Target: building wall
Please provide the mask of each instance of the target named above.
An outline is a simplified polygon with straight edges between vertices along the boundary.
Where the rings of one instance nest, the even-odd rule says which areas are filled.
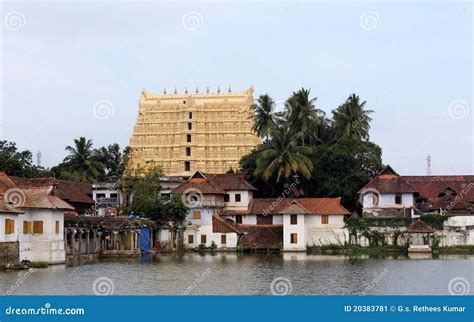
[[[261,141],[251,130],[253,124],[252,117],[253,87],[243,92],[235,93],[194,93],[154,95],[144,91],[140,98],[138,116],[130,142],[131,154],[131,167],[135,168],[139,165],[146,168],[151,165],[160,166],[166,175],[173,176],[188,176],[197,170],[210,173],[224,173],[231,167],[236,170],[239,166],[239,161],[242,156],[248,154]],[[184,164],[185,160],[190,162],[190,171],[185,171]],[[191,156],[186,156],[186,147],[191,148]],[[192,142],[187,142],[186,137],[190,133]],[[188,129],[188,123],[191,123],[192,129]],[[188,116],[192,111],[192,119]]]
[[[386,206],[395,207],[410,207],[414,206],[414,198],[413,193],[402,193],[402,204],[395,204],[395,198],[396,194],[392,193],[379,193],[379,202],[377,206],[374,206],[373,201],[373,193],[369,192],[364,194],[362,198],[363,202],[363,208],[380,207],[388,207]]]
[[[18,241],[18,236],[20,232],[19,228],[20,216],[24,216],[23,215],[11,214],[2,213],[1,215],[0,213],[0,242],[14,242]],[[14,220],[14,233],[10,234],[5,234],[6,220]]]
[[[20,260],[39,261],[45,261],[52,264],[65,262],[64,235],[64,218],[63,211],[59,210],[43,209],[27,209],[18,224],[20,231],[19,235],[20,247]],[[43,221],[43,234],[23,234],[23,221],[27,221]],[[59,221],[59,232],[55,233],[56,221]]]
[[[283,251],[301,251],[306,250],[306,216],[302,214],[297,214],[297,224],[292,226],[291,221],[291,215],[285,214],[283,217]],[[297,243],[291,243],[291,234],[297,234]]]
[[[252,191],[244,190],[230,190],[232,191],[227,191],[227,192],[229,196],[229,202],[225,202],[225,208],[229,210],[247,210],[251,200],[252,200],[253,196],[253,192]],[[236,194],[240,194],[241,196],[241,201],[236,203],[235,199]]]

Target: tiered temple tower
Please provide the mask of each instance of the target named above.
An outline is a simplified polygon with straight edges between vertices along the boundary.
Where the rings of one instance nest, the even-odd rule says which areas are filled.
[[[239,161],[241,157],[247,154],[261,141],[251,130],[253,123],[253,86],[243,92],[233,93],[230,88],[225,94],[218,88],[217,93],[210,93],[208,88],[204,93],[200,93],[198,89],[191,95],[186,88],[185,94],[180,94],[175,90],[173,94],[168,94],[165,88],[163,95],[153,95],[144,90],[140,98],[138,118],[130,141],[131,155],[129,167],[135,168],[139,165],[145,169],[151,166],[161,166],[166,176],[178,176],[187,177],[197,170],[207,173],[224,173],[231,167],[235,170],[239,168]]]

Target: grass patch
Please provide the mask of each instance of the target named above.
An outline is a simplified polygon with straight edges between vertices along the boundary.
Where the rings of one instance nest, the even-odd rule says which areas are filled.
[[[40,261],[38,262],[31,262],[30,267],[31,268],[36,268],[40,269],[44,268],[48,268],[49,266],[48,262]]]

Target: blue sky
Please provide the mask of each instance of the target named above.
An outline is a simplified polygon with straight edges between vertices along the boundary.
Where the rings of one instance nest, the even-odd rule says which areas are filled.
[[[41,151],[43,165],[52,166],[65,157],[64,147],[80,136],[91,138],[99,146],[115,142],[125,146],[128,142],[136,119],[138,98],[143,88],[160,94],[165,86],[170,92],[176,86],[181,93],[187,85],[190,90],[231,86],[236,92],[254,85],[256,96],[267,92],[276,100],[282,100],[301,87],[310,88],[313,96],[317,97],[317,106],[329,113],[353,91],[367,101],[367,106],[375,111],[370,138],[383,148],[383,162],[391,164],[400,174],[426,174],[426,154],[431,153],[433,174],[473,174],[473,33],[473,5],[469,2],[336,2],[201,2],[101,2],[87,1],[68,3],[2,2],[1,55],[1,138],[16,141],[20,148]],[[114,109],[106,119],[96,118],[93,105],[102,100],[110,102]]]

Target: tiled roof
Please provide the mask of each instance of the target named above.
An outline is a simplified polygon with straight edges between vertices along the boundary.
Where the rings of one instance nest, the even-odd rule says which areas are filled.
[[[67,210],[73,210],[74,208],[69,204],[56,195],[52,195],[52,185],[47,185],[43,183],[51,179],[29,179],[11,176],[6,175],[4,172],[0,172],[0,196],[1,200],[11,207],[13,205],[18,209],[27,208],[56,209]],[[38,184],[33,184],[34,181]]]
[[[244,225],[240,224],[242,225],[238,225],[239,230],[243,232],[244,234],[240,240],[238,245],[245,249],[281,249],[283,246],[283,225]]]
[[[474,176],[470,175],[466,175],[462,176],[458,175],[456,176],[403,176],[416,190],[421,196],[426,198],[433,208],[438,208],[464,209],[469,207],[469,203],[474,203]]]
[[[226,191],[235,190],[255,190],[257,189],[245,180],[245,173],[211,174],[206,174],[197,172],[185,182],[174,189],[173,192],[178,193],[182,193],[190,188],[197,189],[204,194],[226,194]]]
[[[91,196],[92,196],[92,185],[87,183],[70,181],[64,180],[60,180],[52,178],[26,178],[11,176],[10,178],[14,181],[17,186],[21,188],[47,187],[51,187],[55,186],[54,195],[66,201],[74,203],[81,203],[93,205],[94,201]]]
[[[420,219],[417,219],[417,220],[407,227],[406,232],[411,233],[433,233],[434,231],[433,229]]]
[[[341,205],[341,198],[254,198],[251,207],[250,213],[255,214],[273,214],[296,213],[319,215],[348,215],[351,213]]]
[[[237,226],[233,221],[229,220],[227,220],[218,215],[214,215],[212,216],[213,224],[212,222],[213,232],[216,233],[230,233],[234,232],[241,235],[241,231],[237,228]]]
[[[0,198],[0,213],[15,214],[20,214],[24,212],[20,210],[21,209],[12,206],[4,202],[3,198]]]
[[[401,193],[414,192],[416,191],[414,187],[402,177],[396,173],[388,164],[381,172],[370,181],[367,185],[362,188],[359,192],[363,192],[364,190],[368,190],[373,189],[381,193]]]

